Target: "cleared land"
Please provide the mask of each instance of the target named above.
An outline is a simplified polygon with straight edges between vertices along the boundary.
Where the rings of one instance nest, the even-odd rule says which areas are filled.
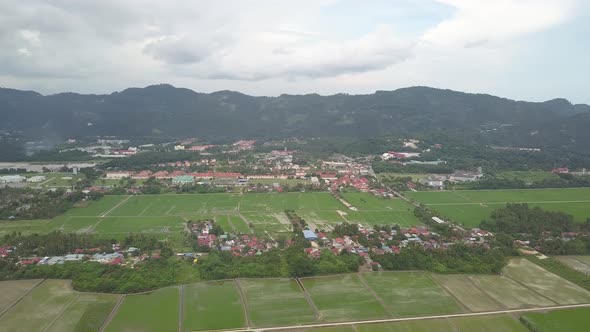
[[[557,310],[544,313],[527,313],[522,316],[530,325],[534,327],[536,331],[542,332],[557,331],[580,332],[588,331],[588,327],[590,326],[590,308],[577,308],[573,309]]]
[[[35,331],[41,331],[50,325],[52,321],[58,317],[71,301],[75,299],[76,295],[71,289],[69,280],[46,280],[38,286],[15,306],[3,315],[0,320],[0,325],[3,331],[20,331],[24,332]]]
[[[219,281],[215,282],[199,283],[185,286],[184,293],[183,331],[227,329],[238,328],[245,326],[245,318],[239,292],[233,281]]]
[[[590,292],[556,275],[525,259],[512,259],[503,271],[505,275],[523,284],[540,294],[554,301],[559,304],[565,304],[586,303],[590,301]]]
[[[296,325],[300,324],[311,323],[316,320],[313,310],[308,303],[302,291],[296,281],[288,279],[240,279],[238,282],[244,295],[250,319],[253,325],[258,327],[277,326]]]
[[[136,331],[149,332],[164,332],[168,331],[173,332],[178,332],[179,310],[179,291],[177,287],[166,288],[150,293],[127,296],[114,318],[107,327],[106,332]]]
[[[402,317],[435,314],[457,313],[462,311],[457,302],[440,287],[424,272],[382,272],[380,273],[364,273],[363,276],[367,283],[384,302],[394,317]]]
[[[326,322],[339,321],[348,321],[352,316],[359,320],[375,319],[388,317],[388,314],[383,306],[362,283],[358,275],[352,274],[338,276],[302,279],[305,287],[318,309],[321,320]]]
[[[537,189],[515,190],[471,190],[428,192],[405,192],[406,196],[426,205],[431,209],[438,212],[442,216],[464,225],[474,227],[478,225],[483,219],[488,218],[491,212],[495,209],[503,207],[507,203],[527,203],[531,206],[537,206],[548,210],[565,212],[574,216],[574,221],[583,222],[590,216],[590,188],[573,188],[571,189]]]
[[[351,211],[327,192],[313,192],[307,193],[218,194],[176,194],[131,196],[127,195],[108,195],[97,201],[81,205],[68,211],[64,214],[51,220],[21,221],[0,221],[0,236],[15,231],[25,233],[39,232],[46,233],[55,230],[88,234],[99,234],[112,238],[120,239],[132,232],[153,234],[159,238],[171,241],[178,247],[183,247],[183,232],[187,220],[213,219],[220,223],[224,229],[230,232],[253,233],[258,236],[273,237],[292,231],[283,211],[291,208],[319,229],[329,228],[334,224],[348,220],[367,224],[389,224],[414,225],[420,222],[414,217],[412,207],[398,199],[380,199],[365,193],[351,193],[349,197],[358,204],[359,211]],[[350,220],[346,216],[342,217],[338,210],[349,214]]]
[[[572,268],[585,274],[590,275],[590,256],[555,256],[554,258],[558,259],[558,260]]]

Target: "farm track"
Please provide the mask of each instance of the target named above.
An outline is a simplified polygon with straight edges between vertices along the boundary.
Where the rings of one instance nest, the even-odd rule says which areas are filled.
[[[113,207],[107,211],[101,214],[99,217],[104,217],[108,215],[113,211],[126,202],[132,197],[134,196],[132,195],[128,195],[127,197]]]
[[[509,203],[520,204],[524,203],[531,204],[549,204],[572,203],[590,203],[590,200],[554,200],[550,201],[509,201],[501,202],[503,201],[485,202],[471,202],[449,203],[427,203],[424,205],[431,206],[450,206],[471,205],[480,205],[484,204],[497,205],[503,205]]]
[[[185,287],[186,286],[183,285],[179,286],[179,308],[178,327],[178,331],[181,332],[183,331],[183,327],[184,309],[184,303]]]
[[[234,284],[238,291],[241,300],[245,318],[246,319],[246,323],[248,328],[252,326],[252,324],[248,310],[247,302],[245,294],[237,279],[233,279]]]
[[[426,274],[432,282],[436,285],[444,292],[452,298],[454,299],[457,304],[461,307],[462,311],[467,312],[472,312],[467,305],[451,292],[443,283],[439,283],[430,273],[426,273]]]
[[[321,321],[321,316],[315,304],[311,298],[311,297],[300,278],[295,278],[296,281],[303,293],[308,303],[313,310],[317,321]]]
[[[489,299],[493,302],[500,306],[498,307],[504,309],[509,309],[506,305],[500,302],[491,296],[481,287],[476,283],[473,280],[470,276],[466,276],[466,278],[470,284],[471,284]]]
[[[515,314],[529,312],[541,312],[551,310],[556,310],[578,308],[586,308],[590,307],[590,303],[585,304],[579,304],[555,306],[517,309],[491,311],[453,314],[440,315],[422,316],[399,318],[354,321],[335,323],[329,323],[307,324],[286,326],[263,328],[234,329],[232,330],[223,330],[223,332],[252,332],[275,331],[292,330],[312,328],[332,327],[343,326],[350,326],[354,328],[355,325],[360,325],[384,323],[389,323],[438,319],[443,319],[467,317],[475,317],[496,315],[509,314]]]
[[[43,328],[42,332],[44,332],[48,330],[63,314],[79,297],[81,295],[77,294],[60,310],[60,311],[52,321],[51,319],[51,322]]]
[[[108,317],[105,320],[99,330],[99,332],[104,332],[112,320],[116,315],[125,298],[126,298],[126,295],[121,295],[118,299],[116,303]]]

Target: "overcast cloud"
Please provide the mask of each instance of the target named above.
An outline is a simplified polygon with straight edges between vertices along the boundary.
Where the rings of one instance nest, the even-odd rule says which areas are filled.
[[[282,93],[366,93],[415,85],[426,85],[472,92],[485,92],[518,99],[539,100],[565,96],[574,102],[590,102],[584,83],[590,72],[587,65],[589,5],[583,0],[322,0],[281,1],[277,0],[228,0],[206,1],[107,0],[95,1],[63,0],[5,0],[0,2],[0,85],[49,93],[72,91],[87,93],[106,93],[132,86],[166,83],[206,92],[229,89],[257,95],[276,95]]]

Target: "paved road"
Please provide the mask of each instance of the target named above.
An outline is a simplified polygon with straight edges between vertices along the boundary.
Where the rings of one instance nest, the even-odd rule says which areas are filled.
[[[238,329],[232,330],[224,330],[224,332],[249,332],[279,331],[293,329],[326,327],[343,326],[367,324],[384,323],[411,321],[452,318],[465,317],[485,316],[503,314],[509,314],[529,312],[563,309],[586,307],[590,307],[590,303],[586,304],[564,305],[558,306],[540,307],[536,308],[516,309],[470,313],[452,314],[416,317],[398,318],[361,321],[355,321],[335,323],[323,323],[275,327],[263,328]]]

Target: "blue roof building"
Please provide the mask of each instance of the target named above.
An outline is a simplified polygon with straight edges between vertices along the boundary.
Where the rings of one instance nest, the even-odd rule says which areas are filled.
[[[304,230],[303,233],[305,239],[310,241],[314,241],[318,239],[317,235],[312,231],[310,230]]]

